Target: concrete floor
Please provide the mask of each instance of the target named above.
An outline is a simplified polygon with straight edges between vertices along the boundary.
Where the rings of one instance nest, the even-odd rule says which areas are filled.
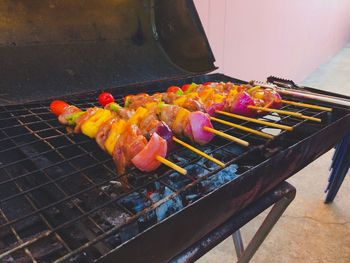
[[[297,196],[276,225],[251,261],[255,263],[266,262],[272,263],[291,262],[327,262],[350,263],[350,196],[349,192],[350,186],[350,173],[346,178],[334,202],[329,205],[323,203],[325,196],[323,191],[327,183],[333,150],[331,150],[288,180],[297,190]],[[350,95],[350,43],[327,63],[319,68],[306,79],[303,84],[317,88]],[[228,238],[207,254],[197,261],[200,263],[215,262],[235,262],[236,258],[232,240]],[[245,243],[249,241],[259,226],[267,212],[265,212],[242,228],[241,232]]]

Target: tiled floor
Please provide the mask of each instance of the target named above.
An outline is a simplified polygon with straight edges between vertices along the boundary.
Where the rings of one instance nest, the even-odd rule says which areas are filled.
[[[332,151],[330,151],[288,180],[297,190],[297,196],[265,241],[251,261],[255,263],[266,262],[272,263],[295,262],[326,262],[349,263],[350,259],[350,173],[345,180],[334,202],[328,205],[323,203],[325,195],[323,191],[327,183],[327,179],[329,174],[328,169],[331,163]],[[306,79],[303,84],[317,88],[345,94],[350,96],[350,43],[327,63],[319,68]],[[201,263],[211,262],[235,262],[236,260],[232,239],[228,238],[214,249],[197,261]],[[243,239],[247,242],[253,235],[264,217],[265,213],[252,221],[242,229]]]

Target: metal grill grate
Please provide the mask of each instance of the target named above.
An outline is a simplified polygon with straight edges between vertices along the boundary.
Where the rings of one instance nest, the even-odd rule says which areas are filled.
[[[215,128],[250,142],[249,148],[245,148],[227,140],[217,137],[209,144],[199,148],[226,163],[224,169],[197,156],[188,150],[182,148],[170,154],[169,159],[188,170],[188,174],[184,176],[162,167],[153,173],[142,173],[134,169],[128,170],[127,174],[121,175],[116,174],[113,162],[107,154],[100,150],[95,142],[82,135],[68,135],[64,128],[48,110],[48,102],[0,107],[0,196],[1,200],[0,213],[0,258],[4,263],[15,260],[32,261],[64,261],[68,258],[77,262],[95,260],[166,218],[181,210],[225,184],[238,178],[243,173],[265,160],[282,148],[273,146],[275,141],[279,141],[285,148],[306,137],[327,124],[327,112],[285,105],[284,109],[323,119],[322,123],[306,121],[289,116],[280,116],[276,114],[268,114],[261,118],[277,123],[295,127],[295,132],[287,132],[253,123],[220,116],[220,118],[276,135],[272,141],[239,130],[215,123]],[[94,101],[83,97],[95,98],[95,94],[88,94],[81,97],[72,97],[70,103],[83,108],[94,106]],[[122,176],[127,176],[130,186],[129,191],[123,192],[118,181]]]

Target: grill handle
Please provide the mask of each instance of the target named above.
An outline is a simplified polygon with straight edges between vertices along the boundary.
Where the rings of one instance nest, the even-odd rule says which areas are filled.
[[[295,97],[310,99],[322,101],[324,102],[336,104],[345,106],[350,107],[350,100],[348,100],[332,96],[324,95],[319,94],[310,92],[302,91],[290,90],[277,87],[276,89],[279,93]]]
[[[325,95],[307,91],[303,89],[298,89],[292,88],[292,85],[287,84],[283,86],[288,86],[287,88],[283,87],[276,83],[263,82],[259,81],[251,81],[250,83],[254,85],[258,85],[262,87],[275,89],[275,90],[281,94],[299,98],[311,99],[325,102],[350,107],[350,100],[333,96]]]

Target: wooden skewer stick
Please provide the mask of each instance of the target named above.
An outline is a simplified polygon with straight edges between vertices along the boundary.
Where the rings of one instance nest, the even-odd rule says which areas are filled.
[[[167,166],[180,173],[181,174],[185,175],[187,174],[187,170],[166,159],[158,155],[157,157],[156,155],[156,159],[163,164]]]
[[[217,110],[216,113],[231,117],[243,120],[260,124],[284,130],[291,131],[293,130],[293,127],[285,125],[283,125],[266,121],[256,119],[244,116],[222,111]]]
[[[262,107],[259,107],[250,105],[249,107],[248,105],[248,108],[256,110],[259,110],[267,112],[271,112],[285,115],[289,115],[295,117],[300,117],[304,116],[300,113],[289,111],[274,109]]]
[[[179,139],[174,136],[172,139],[176,142],[192,151],[205,158],[217,164],[222,167],[225,167],[225,164],[217,159],[207,154],[202,151],[199,150],[183,141]]]
[[[249,146],[249,142],[243,140],[236,137],[232,136],[220,131],[214,129],[209,127],[203,127],[204,130],[215,134],[216,135],[223,137],[227,139],[235,142],[244,146]]]
[[[321,122],[321,120],[322,119],[309,116],[303,115],[303,114],[290,111],[281,110],[275,109],[266,108],[262,107],[252,106],[248,106],[248,108],[270,112],[274,112],[277,113],[291,116],[295,117],[309,120],[319,122]]]
[[[308,120],[314,121],[316,122],[320,122],[323,121],[319,118],[312,117],[310,116],[302,115],[301,118]]]
[[[298,102],[291,101],[285,100],[280,100],[281,102],[285,104],[297,106],[302,107],[314,109],[316,109],[318,110],[331,112],[332,110],[332,108],[326,107],[310,104]]]
[[[256,130],[240,125],[230,122],[219,119],[214,117],[210,117],[211,120],[214,121],[221,123],[225,125],[227,125],[241,130],[249,132],[268,139],[272,139],[273,137],[272,135],[262,132]]]

